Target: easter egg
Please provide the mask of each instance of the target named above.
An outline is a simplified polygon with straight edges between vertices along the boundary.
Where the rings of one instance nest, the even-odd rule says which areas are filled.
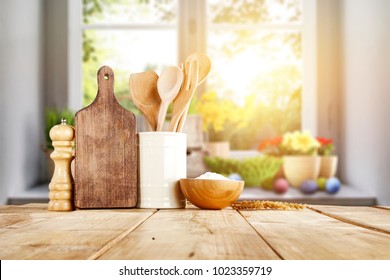
[[[333,178],[329,178],[326,183],[326,191],[331,194],[335,194],[336,193],[340,190],[341,186],[340,180],[335,177],[331,177]]]
[[[237,173],[231,173],[228,177],[229,179],[238,181],[242,181],[242,177]]]
[[[265,179],[261,184],[261,187],[266,190],[273,190],[274,180],[273,178],[269,178]]]
[[[319,190],[326,190],[326,185],[327,179],[323,177],[321,177],[317,179],[316,182]]]
[[[306,194],[311,194],[315,193],[318,189],[318,187],[316,181],[312,180],[305,180],[301,185],[301,191]]]
[[[281,194],[287,192],[288,188],[289,188],[289,184],[287,180],[283,178],[277,178],[279,179],[275,180],[273,188],[275,192]]]

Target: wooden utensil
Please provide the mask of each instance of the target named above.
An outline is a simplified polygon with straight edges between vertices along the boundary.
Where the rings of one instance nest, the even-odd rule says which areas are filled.
[[[195,92],[198,82],[199,65],[197,60],[189,62],[185,62],[184,78],[184,82],[177,96],[173,101],[172,118],[169,127],[168,131],[176,132],[177,130],[180,119],[190,102]]]
[[[192,54],[187,57],[186,62],[191,62],[198,61],[199,67],[199,73],[198,86],[203,83],[209,74],[211,69],[211,60],[206,54],[198,52]]]
[[[152,130],[156,132],[157,126],[157,118],[161,102],[161,99],[158,93],[157,88],[158,75],[153,71],[146,71],[144,72],[131,74],[129,80],[129,84],[131,96],[134,103],[137,107],[143,114],[150,125]]]
[[[98,70],[98,90],[96,98],[91,105],[77,112],[75,117],[76,125],[75,189],[75,204],[77,208],[124,208],[136,206],[137,198],[137,144],[135,115],[122,107],[117,101],[114,95],[114,74],[111,68],[104,66]]]
[[[211,68],[211,60],[206,54],[200,53],[194,53],[189,56],[186,60],[186,62],[190,62],[198,61],[199,66],[199,70],[197,87],[204,82],[208,75],[209,75]],[[189,102],[181,117],[179,121],[177,131],[181,132],[185,123],[190,104]]]
[[[161,103],[159,111],[158,120],[157,131],[162,131],[166,115],[167,110],[169,105],[174,99],[177,95],[183,81],[184,74],[180,68],[176,66],[172,66],[163,70],[163,71],[158,79],[157,83],[157,87],[159,95],[161,99]]]

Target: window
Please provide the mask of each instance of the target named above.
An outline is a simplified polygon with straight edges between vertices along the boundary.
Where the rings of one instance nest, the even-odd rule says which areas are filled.
[[[85,106],[91,103],[96,95],[96,70],[103,65],[107,65],[115,69],[115,93],[117,98],[123,106],[130,110],[136,111],[128,93],[128,83],[129,73],[141,72],[150,69],[161,70],[163,67],[177,62],[177,0],[171,0],[105,0],[99,1],[83,0],[83,23],[82,27],[83,45],[83,62],[82,66],[83,82],[83,105]]]
[[[246,112],[248,125],[230,137],[233,149],[253,149],[261,139],[302,127],[309,129],[316,134],[316,115],[314,41],[315,1],[299,0],[164,0],[83,0],[82,7],[83,13],[78,15],[83,19],[78,36],[76,25],[72,30],[75,37],[83,38],[79,44],[83,46],[83,52],[72,56],[74,63],[82,56],[82,77],[83,98],[81,103],[75,92],[70,99],[71,106],[77,108],[89,104],[96,94],[96,72],[99,67],[105,64],[115,68],[116,82],[115,92],[122,105],[131,110],[135,111],[128,94],[128,77],[130,73],[140,72],[150,68],[158,72],[168,65],[177,64],[194,51],[205,51],[213,60],[212,72],[208,77],[206,86],[202,87],[200,94],[214,92],[218,97],[236,101],[233,106]],[[75,6],[70,12],[77,15]],[[76,79],[76,74],[70,74]]]
[[[245,106],[247,125],[237,130],[231,136],[231,145],[236,149],[244,149],[255,148],[261,137],[268,138],[301,128],[301,120],[302,58],[302,0],[261,0],[255,1],[233,0],[224,1],[218,0],[207,0],[207,51],[212,58],[215,68],[214,74],[208,80],[208,89],[214,91],[222,98],[228,98],[236,101],[237,106]],[[237,112],[243,111],[238,108]]]

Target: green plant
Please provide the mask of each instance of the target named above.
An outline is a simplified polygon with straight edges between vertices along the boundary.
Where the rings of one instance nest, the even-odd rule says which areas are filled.
[[[45,111],[45,137],[46,141],[45,145],[45,149],[53,149],[52,142],[49,135],[50,130],[53,126],[61,123],[61,119],[64,118],[66,119],[68,125],[70,125],[74,126],[75,124],[75,114],[72,110],[68,109],[61,109],[63,110],[57,109],[47,108]]]
[[[255,157],[247,158],[239,160],[237,159],[227,159],[216,157],[205,157],[205,162],[208,167],[214,172],[225,175],[228,175],[232,173],[238,173],[242,178],[245,182],[245,186],[262,186],[269,181],[274,179],[275,176],[282,164],[282,159],[280,158],[268,156],[257,156]]]

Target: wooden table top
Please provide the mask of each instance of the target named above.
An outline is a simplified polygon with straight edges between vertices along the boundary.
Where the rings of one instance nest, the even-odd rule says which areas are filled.
[[[27,204],[19,206],[0,206],[0,259],[124,259],[151,260],[170,259],[199,259],[203,260],[224,259],[287,259],[291,260],[306,259],[390,259],[390,207],[310,206],[303,210],[288,211],[280,210],[252,210],[238,211],[228,208],[221,210],[203,210],[193,207],[182,209],[159,210],[155,209],[136,209],[78,210],[71,212],[49,212],[46,204]]]

